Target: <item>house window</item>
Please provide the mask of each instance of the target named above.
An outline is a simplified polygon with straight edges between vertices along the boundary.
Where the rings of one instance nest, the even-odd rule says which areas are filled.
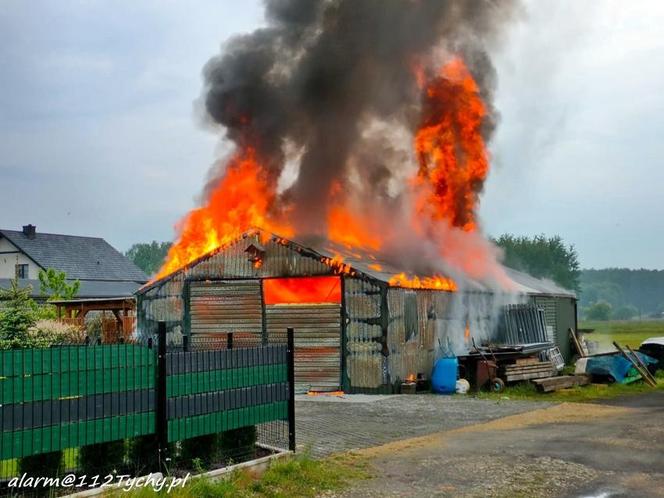
[[[27,279],[28,277],[28,264],[16,264],[15,267],[15,272],[16,278],[21,279]]]

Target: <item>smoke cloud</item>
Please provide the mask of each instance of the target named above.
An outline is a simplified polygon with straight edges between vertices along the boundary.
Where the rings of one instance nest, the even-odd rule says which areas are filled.
[[[487,111],[480,130],[485,142],[490,140],[498,118],[492,102],[497,78],[487,49],[498,43],[520,6],[513,0],[494,0],[267,0],[265,4],[267,27],[230,39],[219,56],[212,58],[204,68],[204,106],[208,119],[224,128],[226,135],[240,150],[252,148],[273,185],[282,184],[285,165],[298,161],[294,180],[276,196],[272,215],[279,218],[279,210],[288,207],[288,220],[300,235],[323,236],[330,193],[336,189],[353,198],[350,203],[375,225],[409,224],[403,204],[406,180],[418,167],[411,140],[427,112],[422,83],[438,76],[442,64],[460,55],[476,83]],[[479,233],[457,234],[433,226],[422,230],[433,245],[427,248],[419,242],[410,248],[406,239],[392,242],[385,253],[411,254],[413,261],[440,259],[440,248],[448,245],[449,260],[460,259],[459,265],[468,265],[467,251],[472,250],[480,259],[495,258],[495,251]],[[212,170],[208,189],[220,181],[224,171]],[[472,185],[473,196],[483,190],[483,179]]]

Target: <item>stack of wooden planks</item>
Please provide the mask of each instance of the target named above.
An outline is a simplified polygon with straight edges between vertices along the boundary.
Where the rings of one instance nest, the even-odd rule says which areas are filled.
[[[526,358],[517,360],[514,364],[501,365],[499,374],[507,383],[512,382],[549,377],[556,374],[557,370],[551,361],[541,361],[536,358]]]
[[[536,379],[532,380],[532,383],[536,385],[539,392],[551,392],[566,388],[582,385],[586,385],[590,383],[589,377],[585,375],[567,375],[565,376],[559,376]]]

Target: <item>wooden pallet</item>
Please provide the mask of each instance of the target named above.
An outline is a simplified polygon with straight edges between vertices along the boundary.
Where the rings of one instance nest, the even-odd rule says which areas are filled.
[[[588,376],[584,375],[570,375],[566,376],[559,376],[536,379],[532,380],[532,381],[540,392],[551,392],[566,388],[589,384],[590,380]]]
[[[520,364],[506,365],[500,368],[500,376],[507,382],[512,382],[550,377],[556,373],[556,369],[550,361],[543,362],[539,361],[538,362],[524,365]]]

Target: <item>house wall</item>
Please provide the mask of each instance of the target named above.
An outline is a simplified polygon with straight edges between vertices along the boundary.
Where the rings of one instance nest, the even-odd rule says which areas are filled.
[[[37,279],[40,268],[33,261],[20,251],[17,247],[4,237],[0,237],[0,278],[15,278],[15,265],[20,264],[28,264],[28,279]]]

